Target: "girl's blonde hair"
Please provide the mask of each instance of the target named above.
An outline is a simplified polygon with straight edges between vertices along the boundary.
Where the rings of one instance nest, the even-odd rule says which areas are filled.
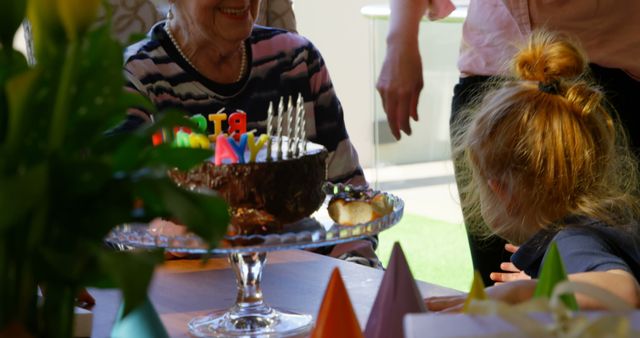
[[[487,223],[504,218],[505,209],[510,221],[491,230],[498,235],[511,234],[522,224],[535,224],[542,228],[559,222],[568,215],[581,215],[601,220],[613,226],[624,226],[632,223],[639,215],[637,190],[638,186],[636,162],[627,145],[625,134],[618,123],[613,111],[609,111],[601,90],[592,84],[587,73],[588,65],[585,55],[578,45],[566,37],[543,31],[533,32],[527,43],[513,59],[513,78],[501,83],[487,93],[456,129],[465,131],[454,135],[454,154],[463,155],[469,169],[466,188],[462,186],[466,211],[479,216],[481,201],[483,206],[482,214]],[[491,179],[509,196],[515,196],[507,207],[491,190],[487,184]],[[472,229],[476,233],[486,233],[485,229]]]

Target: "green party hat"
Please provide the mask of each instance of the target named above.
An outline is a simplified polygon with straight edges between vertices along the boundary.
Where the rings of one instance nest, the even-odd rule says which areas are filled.
[[[126,338],[130,337],[143,338],[170,338],[160,319],[155,309],[149,300],[147,299],[138,306],[139,307],[132,309],[130,313],[123,318],[122,317],[124,306],[121,306],[115,323],[111,333],[111,337],[116,338]]]
[[[552,242],[545,256],[538,279],[537,285],[534,294],[534,298],[542,297],[549,298],[551,297],[553,290],[557,284],[568,279],[567,274],[558,249],[556,243]],[[570,309],[576,311],[579,309],[574,294],[561,295],[561,299],[566,306]]]

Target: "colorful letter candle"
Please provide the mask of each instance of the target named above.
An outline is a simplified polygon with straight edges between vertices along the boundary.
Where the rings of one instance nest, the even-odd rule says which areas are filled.
[[[191,143],[189,138],[190,134],[182,130],[178,130],[173,144],[177,147],[190,147]]]
[[[236,153],[233,149],[228,140],[227,137],[222,134],[219,134],[216,140],[215,157],[215,165],[220,165],[224,163],[224,160],[228,160],[227,163],[238,163],[238,157]]]
[[[228,116],[224,113],[220,113],[225,110],[222,108],[215,114],[209,114],[208,116],[208,120],[213,122],[214,124],[214,134],[210,135],[210,139],[215,140],[222,132],[222,121],[226,120]]]
[[[264,134],[260,135],[257,142],[253,143],[255,138],[254,133],[247,133],[248,137],[248,144],[250,152],[250,162],[255,162],[257,155],[259,151],[267,141],[269,138],[268,136]],[[267,156],[271,155],[270,154],[269,148],[267,148]]]
[[[164,140],[162,131],[158,131],[152,135],[152,144],[155,146],[157,146],[163,143],[163,139]]]
[[[195,148],[209,149],[210,147],[210,143],[209,139],[205,135],[197,133],[192,133],[189,135],[189,139],[190,147]]]
[[[363,337],[359,323],[355,314],[349,297],[340,274],[338,268],[334,268],[331,277],[323,298],[314,329],[311,333],[311,338],[354,338]]]
[[[232,135],[228,137],[229,144],[233,149],[236,154],[238,159],[238,163],[245,163],[244,154],[245,150],[247,146],[247,141],[248,137],[246,133],[239,135],[239,141],[236,141],[235,139],[237,135]]]
[[[233,113],[228,117],[228,121],[229,125],[228,132],[229,135],[234,135],[234,138],[237,142],[241,136],[247,132],[246,125],[246,112],[238,110]]]
[[[205,133],[207,129],[207,122],[206,118],[202,115],[200,114],[196,114],[189,119],[193,120],[198,126],[198,131],[201,133]]]

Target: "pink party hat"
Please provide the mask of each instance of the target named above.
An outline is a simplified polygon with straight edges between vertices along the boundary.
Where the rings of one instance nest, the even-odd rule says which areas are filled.
[[[332,274],[321,305],[316,324],[311,334],[311,338],[358,338],[363,337],[361,329],[339,271],[336,267]]]
[[[409,267],[404,254],[399,243],[395,242],[393,248],[388,267],[385,273],[372,309],[369,316],[364,334],[366,338],[404,337],[403,328],[403,319],[405,314],[410,313],[415,313],[426,312],[426,308],[423,300]]]

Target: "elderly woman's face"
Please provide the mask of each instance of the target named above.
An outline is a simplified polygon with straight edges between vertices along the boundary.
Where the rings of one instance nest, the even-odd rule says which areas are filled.
[[[196,35],[214,40],[220,39],[231,42],[244,40],[250,35],[253,24],[257,16],[260,0],[175,0],[177,24],[181,25],[190,35]]]

